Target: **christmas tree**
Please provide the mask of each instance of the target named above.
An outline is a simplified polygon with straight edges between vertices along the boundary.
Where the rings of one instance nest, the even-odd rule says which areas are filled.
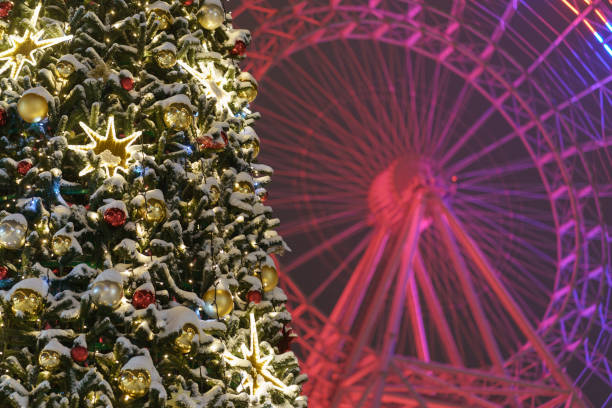
[[[43,0],[0,1],[0,282],[0,407],[184,407],[306,407],[306,398],[300,395],[304,377],[290,348],[290,321],[273,256],[284,251],[287,246],[275,230],[280,223],[265,204],[272,168],[257,162],[259,139],[252,127],[259,115],[248,110],[259,89],[256,80],[238,67],[250,42],[250,32],[234,28],[220,0]]]

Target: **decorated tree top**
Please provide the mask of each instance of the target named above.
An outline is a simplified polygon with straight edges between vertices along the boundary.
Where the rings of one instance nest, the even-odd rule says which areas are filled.
[[[274,256],[288,248],[276,231],[279,222],[265,204],[272,168],[257,162],[260,141],[252,126],[259,115],[248,108],[257,95],[258,83],[238,66],[251,40],[247,30],[234,29],[230,15],[219,0],[141,1],[23,0],[19,2],[0,2],[0,188],[0,370],[0,407],[306,407],[300,388],[305,379],[289,346],[292,334]]]

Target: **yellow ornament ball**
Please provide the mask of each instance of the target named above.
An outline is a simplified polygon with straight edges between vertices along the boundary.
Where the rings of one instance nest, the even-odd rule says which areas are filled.
[[[234,305],[232,294],[228,290],[220,288],[217,289],[211,288],[204,294],[203,299],[205,303],[205,312],[212,317],[223,317],[232,312]]]
[[[47,99],[38,93],[33,92],[31,93],[26,93],[19,99],[17,107],[19,116],[25,121],[29,123],[39,122],[48,116],[48,104]]]
[[[152,15],[153,13],[155,19],[159,24],[159,29],[163,30],[167,29],[172,22],[172,17],[170,13],[166,10],[159,8],[152,10]]]
[[[55,371],[60,366],[61,362],[61,357],[59,352],[52,350],[43,350],[39,356],[39,364],[44,370],[51,371]]]
[[[56,66],[56,71],[59,77],[65,79],[66,79],[72,75],[75,71],[75,67],[71,62],[67,61],[63,60],[65,61],[60,61]]]
[[[163,201],[155,199],[148,199],[146,205],[146,210],[145,218],[148,222],[155,223],[161,223],[166,217],[166,205]]]
[[[240,182],[236,182],[234,185],[234,192],[236,192],[244,194],[253,194],[255,190],[253,186],[250,182],[246,181],[242,181]]]
[[[16,289],[11,298],[11,306],[14,313],[22,312],[30,320],[36,320],[43,309],[43,299],[40,294],[33,290],[25,288]]]
[[[210,191],[209,196],[211,204],[217,204],[220,198],[221,194],[220,189],[215,185],[214,185],[210,187]]]
[[[72,237],[65,235],[57,235],[53,237],[52,244],[52,250],[54,254],[58,256],[62,256],[66,254],[69,250],[72,244]]]
[[[250,73],[246,72],[242,72],[238,77],[239,85],[238,84],[237,94],[239,98],[246,99],[250,104],[257,98],[258,92],[258,84],[254,77]]]
[[[164,122],[166,126],[174,130],[187,130],[193,121],[193,115],[190,108],[186,105],[181,103],[174,103],[167,106],[164,110]]]
[[[192,342],[197,332],[196,328],[189,324],[184,326],[181,333],[175,340],[175,346],[181,353],[186,354],[190,353],[192,349]]]
[[[157,63],[161,68],[166,69],[172,68],[176,63],[176,53],[170,50],[161,50],[155,54],[155,58]]]
[[[149,391],[151,383],[151,376],[146,370],[124,370],[120,372],[119,383],[119,389],[127,396],[134,398],[140,398],[146,395]]]
[[[198,21],[202,27],[208,30],[214,30],[222,25],[225,19],[225,13],[222,5],[219,0],[206,0],[205,4],[201,8],[198,12],[197,17],[198,17]]]
[[[252,152],[252,157],[253,159],[257,158],[260,152],[260,144],[258,140],[256,139],[252,139],[252,140],[245,144],[243,147],[248,150]]]
[[[268,265],[264,265],[261,269],[260,276],[262,283],[264,292],[268,292],[277,287],[279,280],[279,276],[277,271],[275,267]]]

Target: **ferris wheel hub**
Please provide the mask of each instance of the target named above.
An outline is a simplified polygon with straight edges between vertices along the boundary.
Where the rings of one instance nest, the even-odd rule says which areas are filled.
[[[415,154],[410,154],[395,160],[390,166],[374,178],[369,190],[368,199],[369,208],[372,216],[373,222],[385,225],[397,225],[405,216],[410,204],[420,195],[426,199],[433,195],[444,199],[455,191],[455,179],[448,183],[430,160],[422,158]],[[430,218],[428,212],[428,206],[425,205],[425,216],[422,223],[422,230],[430,224]]]

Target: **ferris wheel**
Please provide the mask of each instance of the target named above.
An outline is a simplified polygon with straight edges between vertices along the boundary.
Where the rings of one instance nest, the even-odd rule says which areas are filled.
[[[253,27],[254,43],[247,68],[261,81],[261,95],[254,108],[264,115],[259,124],[263,159],[277,170],[269,201],[284,222],[281,232],[295,252],[280,259],[304,368],[311,377],[306,390],[312,407],[612,407],[612,304],[609,231],[612,203],[612,40],[611,14],[604,1],[574,0],[468,2],[464,1],[294,1],[250,0],[236,6],[235,19]]]

